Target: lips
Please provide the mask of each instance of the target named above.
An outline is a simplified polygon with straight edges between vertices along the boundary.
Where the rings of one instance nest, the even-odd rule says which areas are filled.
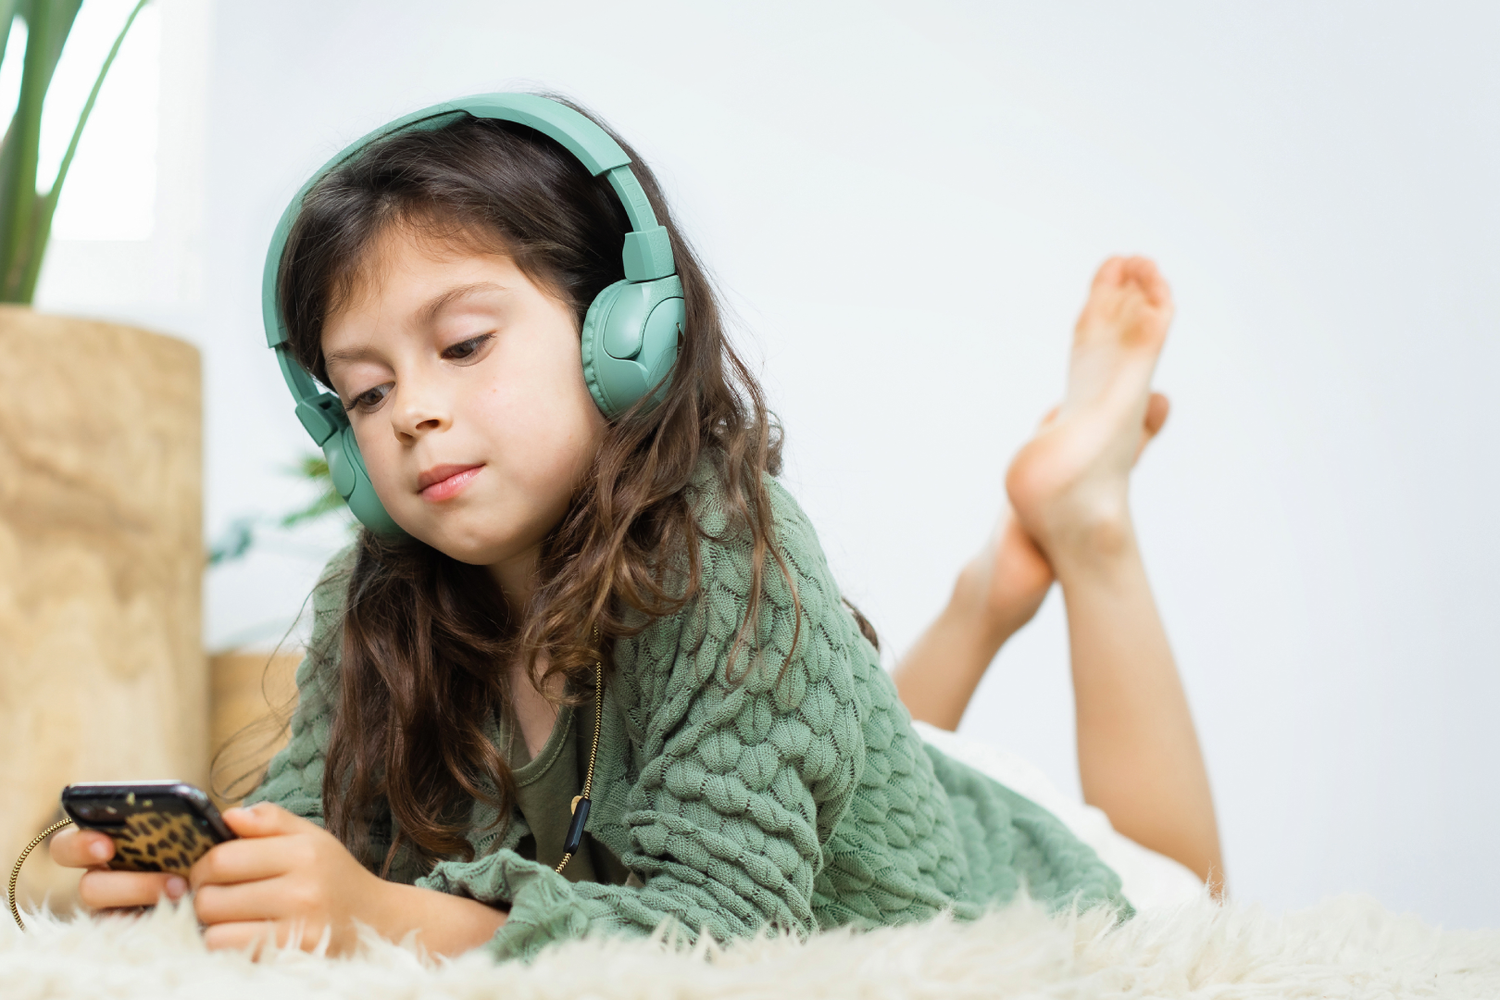
[[[435,502],[448,499],[458,494],[468,483],[474,479],[482,468],[482,464],[463,465],[449,464],[435,467],[422,472],[418,480],[419,493],[424,499]]]

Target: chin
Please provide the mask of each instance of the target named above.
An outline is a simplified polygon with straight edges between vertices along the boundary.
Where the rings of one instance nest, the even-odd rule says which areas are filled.
[[[415,537],[454,560],[475,566],[488,566],[511,558],[526,547],[516,540],[515,533],[496,530],[494,526],[436,526],[429,523],[421,527],[427,530],[408,531]]]
[[[466,539],[456,540],[450,537],[437,537],[430,540],[424,539],[430,546],[447,556],[459,562],[477,566],[488,566],[505,559],[513,547],[499,543]]]

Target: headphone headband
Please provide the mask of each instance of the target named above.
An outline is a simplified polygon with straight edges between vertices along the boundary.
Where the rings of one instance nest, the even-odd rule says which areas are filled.
[[[644,281],[673,275],[675,266],[667,232],[658,222],[644,191],[629,166],[631,160],[617,142],[594,122],[570,107],[537,95],[517,93],[480,94],[429,106],[371,131],[333,156],[300,188],[283,213],[272,236],[263,273],[263,314],[268,344],[282,354],[287,337],[277,293],[277,279],[288,236],[308,191],[319,181],[374,142],[402,131],[439,128],[461,115],[514,122],[536,130],[559,142],[595,176],[605,174],[625,210],[632,229],[626,236],[621,255],[627,282]],[[295,385],[284,360],[282,370],[298,399],[306,398],[307,389],[316,395],[315,385],[304,375],[307,388]],[[290,367],[300,370],[294,361]]]

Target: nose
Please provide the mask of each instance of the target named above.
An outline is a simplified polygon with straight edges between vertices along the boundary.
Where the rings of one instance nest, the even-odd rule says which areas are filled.
[[[395,394],[392,422],[394,432],[404,445],[414,443],[428,433],[446,429],[451,423],[451,414],[446,402],[433,387],[428,387],[408,381],[404,384],[398,384]]]

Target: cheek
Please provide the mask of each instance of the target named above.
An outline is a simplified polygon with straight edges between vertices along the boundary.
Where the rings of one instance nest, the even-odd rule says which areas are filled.
[[[539,486],[571,487],[577,476],[587,468],[597,450],[606,425],[578,375],[576,385],[564,380],[540,380],[507,389],[493,387],[478,400],[476,418],[490,430],[490,437],[497,451],[493,457],[519,481],[532,482]]]
[[[577,345],[542,342],[520,342],[480,373],[470,368],[448,373],[440,386],[429,387],[441,398],[451,425],[414,448],[399,438],[390,412],[378,411],[360,427],[360,444],[371,479],[393,515],[413,535],[465,562],[493,561],[516,544],[530,544],[551,528],[565,511],[577,484],[595,457],[608,425],[584,385]],[[436,461],[484,461],[493,472],[489,487],[472,495],[472,502],[434,511],[409,488],[421,463]]]
[[[356,442],[368,476],[378,493],[395,496],[398,492],[397,484],[403,482],[402,450],[384,415],[378,413],[375,418],[362,421],[355,431]]]

